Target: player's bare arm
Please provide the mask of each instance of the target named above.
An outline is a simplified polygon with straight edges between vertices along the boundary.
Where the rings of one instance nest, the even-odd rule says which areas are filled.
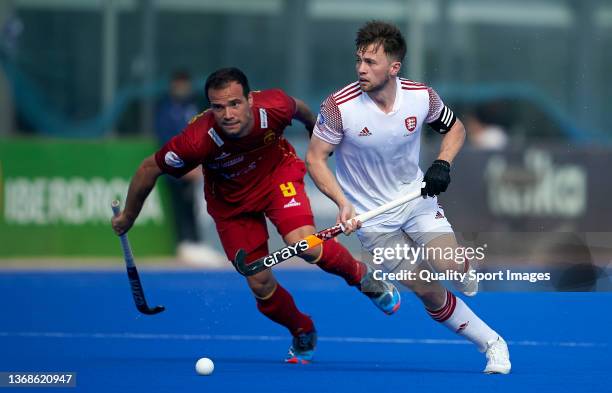
[[[308,131],[310,136],[312,135],[313,129],[316,121],[316,117],[307,104],[303,101],[294,97],[293,98],[296,103],[296,113],[294,114],[294,118],[299,121],[303,123],[305,127]]]
[[[437,158],[428,169],[424,176],[424,181],[426,185],[422,192],[424,197],[428,196],[432,197],[446,191],[450,182],[450,170],[451,164],[463,145],[465,140],[466,134],[465,128],[462,122],[457,118],[453,125],[444,135],[441,144],[440,151]]]
[[[464,125],[458,118],[449,131],[444,135],[442,140],[441,145],[440,151],[437,158],[440,160],[443,160],[451,164],[462,147],[464,143],[466,136],[466,131]]]
[[[350,219],[356,215],[354,207],[347,199],[341,189],[334,175],[329,168],[327,162],[329,156],[334,150],[335,146],[315,136],[311,139],[306,156],[306,165],[310,175],[318,189],[335,202],[339,209],[337,221],[342,223],[345,229],[345,233],[349,234],[362,226],[360,222],[353,223]]]
[[[132,179],[129,186],[124,210],[116,217],[112,218],[112,226],[114,231],[120,235],[127,232],[131,227],[139,214],[147,197],[155,185],[157,179],[162,173],[155,160],[154,156],[152,155],[143,160]]]

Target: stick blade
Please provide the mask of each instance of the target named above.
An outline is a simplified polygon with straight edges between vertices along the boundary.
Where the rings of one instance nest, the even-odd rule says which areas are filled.
[[[232,262],[233,265],[238,272],[240,274],[244,276],[251,276],[265,269],[259,267],[263,265],[258,261],[255,261],[248,265],[246,263],[246,258],[247,254],[244,249],[239,249],[236,253],[234,260]]]
[[[143,306],[137,306],[138,310],[142,313],[146,315],[154,315],[162,312],[165,311],[165,307],[161,305],[156,306],[152,308],[150,308],[145,305],[141,305]]]

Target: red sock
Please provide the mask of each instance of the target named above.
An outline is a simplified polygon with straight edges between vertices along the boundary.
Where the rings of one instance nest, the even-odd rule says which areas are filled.
[[[259,311],[273,321],[285,326],[291,333],[294,337],[303,332],[309,332],[314,330],[314,324],[310,317],[300,312],[297,307],[291,295],[278,283],[276,288],[272,295],[265,299],[256,298]]]
[[[454,294],[447,290],[446,293],[446,298],[445,302],[443,306],[437,310],[431,310],[426,308],[426,310],[431,317],[436,321],[440,322],[444,322],[450,318],[454,312],[456,307],[457,300]]]
[[[362,263],[354,258],[352,256],[347,249],[335,240],[330,240],[323,243],[322,248],[323,246],[322,254],[317,264],[321,269],[329,273],[340,276],[346,280],[349,285],[354,286],[360,283],[361,279],[367,270],[366,266]]]

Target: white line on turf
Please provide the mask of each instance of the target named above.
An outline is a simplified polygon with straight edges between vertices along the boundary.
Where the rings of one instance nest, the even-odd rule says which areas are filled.
[[[261,335],[257,336],[243,335],[217,335],[195,334],[163,334],[141,333],[81,333],[59,332],[0,332],[0,337],[43,338],[78,339],[127,339],[160,340],[229,341],[287,341],[287,336],[269,336]],[[397,338],[353,337],[332,337],[322,336],[317,339],[324,342],[392,344],[415,345],[472,345],[467,340],[451,339],[431,339]],[[524,340],[520,341],[508,341],[508,345],[517,346],[535,347],[550,346],[573,347],[607,347],[608,343],[588,342],[563,342],[541,341]]]

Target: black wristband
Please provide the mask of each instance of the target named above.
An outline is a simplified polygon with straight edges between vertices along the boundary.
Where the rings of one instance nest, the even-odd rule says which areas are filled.
[[[445,160],[437,159],[433,162],[433,164],[437,164],[445,167],[445,168],[450,170],[451,164]]]

